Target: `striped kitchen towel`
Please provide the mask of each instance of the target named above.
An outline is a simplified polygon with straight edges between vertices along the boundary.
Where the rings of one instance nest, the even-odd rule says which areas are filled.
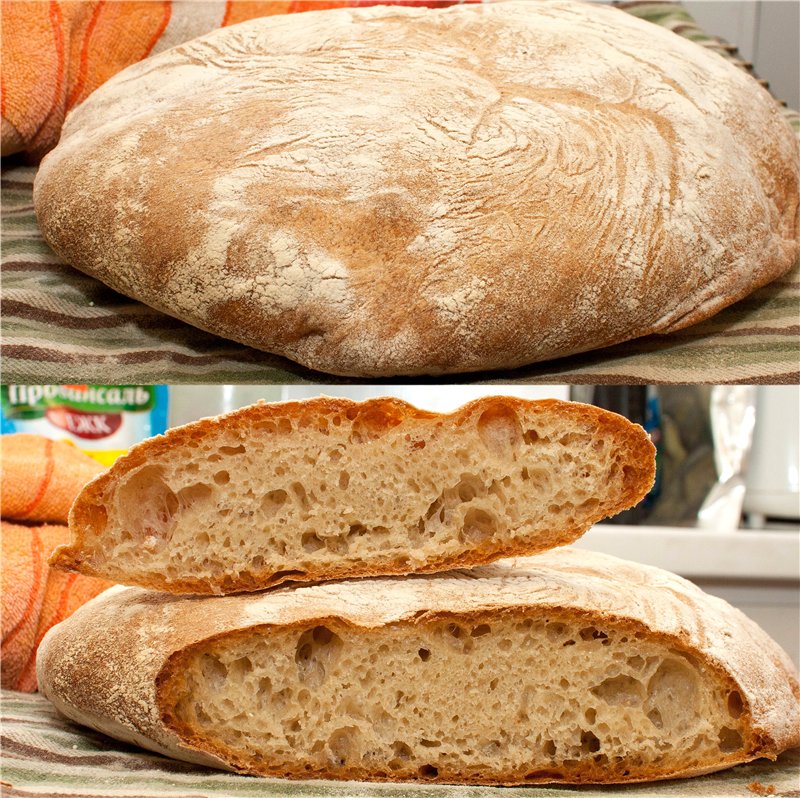
[[[205,796],[272,798],[551,798],[566,798],[587,792],[586,788],[546,786],[506,788],[315,781],[292,781],[242,776],[174,761],[122,743],[67,721],[44,697],[3,691],[0,697],[2,704],[2,795],[11,797],[60,796],[109,798],[143,796],[158,798],[198,798]],[[797,773],[800,766],[800,748],[782,755],[775,764],[765,760],[702,777],[649,784],[589,788],[589,794],[623,796],[627,798],[724,798],[770,795],[780,798],[798,798]]]

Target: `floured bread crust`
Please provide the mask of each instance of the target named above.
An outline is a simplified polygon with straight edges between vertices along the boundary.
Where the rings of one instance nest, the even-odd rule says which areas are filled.
[[[556,781],[577,782],[631,781],[697,775],[763,756],[774,759],[781,751],[800,743],[800,688],[789,658],[758,626],[727,604],[668,572],[585,551],[561,549],[534,557],[437,575],[347,581],[243,596],[185,599],[138,589],[116,588],[81,608],[74,616],[49,632],[38,652],[39,689],[68,717],[121,739],[190,761],[270,775],[387,780],[405,779],[504,784]],[[585,647],[587,664],[599,658],[605,633],[626,632],[632,659],[637,659],[637,645],[659,645],[728,694],[728,709],[721,709],[734,741],[720,738],[720,757],[699,767],[689,754],[669,768],[637,765],[636,751],[631,751],[625,775],[618,766],[599,767],[592,755],[573,762],[557,762],[547,771],[503,770],[503,751],[496,751],[481,775],[451,770],[428,749],[433,766],[414,774],[393,774],[380,756],[370,764],[339,761],[334,752],[325,768],[304,769],[313,754],[298,748],[295,765],[277,764],[259,756],[243,757],[181,719],[181,685],[193,651],[227,642],[302,634],[323,624],[345,636],[349,628],[365,638],[383,636],[387,646],[398,645],[406,632],[420,632],[437,623],[461,625],[468,640],[490,640],[484,627],[514,619],[550,617],[583,630],[576,643]],[[421,665],[416,662],[409,677],[399,673],[394,685],[402,694],[413,694]],[[681,704],[681,682],[666,682],[675,710],[692,714],[693,703]],[[464,734],[480,723],[484,712],[478,700],[463,718]],[[262,711],[251,702],[228,708],[229,718]],[[497,672],[501,679],[519,679],[522,694],[526,675],[512,668]],[[287,659],[287,668],[304,667],[298,642],[298,655]],[[628,704],[622,694],[611,708],[624,716]],[[226,677],[235,680],[247,672],[241,666]],[[520,723],[511,707],[507,729]],[[209,701],[197,691],[183,700]],[[279,692],[283,683],[273,674],[272,690]],[[306,683],[306,692],[319,689],[319,681]],[[446,707],[454,701],[451,690],[441,701]],[[468,696],[472,685],[463,683],[458,689]],[[589,751],[602,757],[602,743]],[[563,649],[555,631],[554,648]]]
[[[68,262],[122,292],[204,329],[333,374],[367,376],[435,374],[509,368],[685,327],[707,317],[790,269],[798,254],[798,142],[770,95],[751,78],[704,48],[618,10],[564,0],[518,1],[436,10],[394,7],[325,11],[260,19],[214,32],[135,65],[112,78],[68,116],[59,145],[44,159],[35,184],[36,213],[47,242]]]
[[[650,489],[655,475],[655,450],[645,430],[620,416],[589,405],[552,400],[534,401],[500,396],[478,399],[449,414],[430,413],[391,397],[358,402],[324,397],[298,402],[259,404],[177,428],[137,446],[82,491],[70,514],[71,543],[53,553],[52,566],[178,593],[225,593],[260,589],[285,582],[436,571],[491,562],[502,557],[534,553],[574,541],[593,524],[638,503]]]

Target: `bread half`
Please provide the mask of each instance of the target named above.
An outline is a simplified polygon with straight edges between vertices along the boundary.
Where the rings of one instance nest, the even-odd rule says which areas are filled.
[[[67,717],[113,736],[182,759],[251,773],[290,777],[495,784],[624,782],[697,775],[761,757],[775,758],[785,748],[800,744],[799,686],[788,657],[758,626],[729,605],[668,572],[585,551],[561,549],[538,556],[436,575],[356,580],[225,597],[178,597],[136,589],[112,589],[50,632],[39,650],[39,688]]]
[[[635,504],[646,494],[654,478],[654,449],[644,430],[623,418],[586,404],[494,397],[477,400],[448,415],[424,412],[393,398],[362,402],[324,398],[300,402],[255,405],[222,417],[198,421],[142,443],[82,491],[71,511],[72,544],[57,551],[50,564],[124,583],[182,593],[224,593],[253,590],[287,581],[315,581],[341,577],[429,572],[486,563],[505,556],[533,553],[576,540],[594,523]]]

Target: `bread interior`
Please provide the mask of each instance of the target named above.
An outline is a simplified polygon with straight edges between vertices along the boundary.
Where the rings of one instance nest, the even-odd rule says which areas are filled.
[[[599,424],[575,411],[524,411],[498,402],[468,416],[462,423],[428,418],[401,423],[389,413],[355,407],[347,412],[274,415],[254,424],[246,438],[222,429],[150,458],[144,464],[121,474],[99,503],[85,512],[85,541],[93,568],[123,582],[168,588],[189,579],[195,592],[225,592],[262,587],[284,581],[379,573],[404,573],[463,563],[465,553],[481,551],[483,562],[497,556],[540,551],[575,539],[595,522],[634,503],[649,486],[652,455],[642,433],[622,422]]]
[[[166,721],[186,740],[249,771],[279,776],[518,783],[620,781],[665,777],[681,771],[723,767],[741,756],[746,736],[746,707],[738,690],[690,654],[639,631],[600,621],[577,620],[551,614],[510,612],[498,616],[434,617],[367,630],[334,620],[296,628],[261,627],[224,636],[189,649],[170,664],[160,691]]]

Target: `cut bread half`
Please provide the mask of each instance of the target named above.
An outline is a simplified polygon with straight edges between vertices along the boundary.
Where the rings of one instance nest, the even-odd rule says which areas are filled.
[[[697,775],[780,752],[800,743],[799,685],[788,657],[758,626],[729,605],[668,572],[569,547],[529,558],[436,575],[351,580],[226,597],[177,597],[134,588],[110,590],[50,632],[39,651],[39,688],[67,717],[111,735],[181,759],[257,774],[290,777],[495,784],[626,782]]]
[[[359,402],[326,398],[279,404],[258,404],[221,417],[202,420],[142,443],[87,486],[73,505],[70,520],[73,541],[56,552],[50,564],[120,582],[179,593],[224,593],[255,590],[287,581],[316,581],[342,577],[429,572],[490,562],[501,557],[533,553],[574,541],[594,523],[638,503],[654,479],[654,448],[644,430],[621,417],[591,406],[552,400],[527,401],[504,396],[475,400],[450,415],[423,412],[402,401],[388,398]]]

